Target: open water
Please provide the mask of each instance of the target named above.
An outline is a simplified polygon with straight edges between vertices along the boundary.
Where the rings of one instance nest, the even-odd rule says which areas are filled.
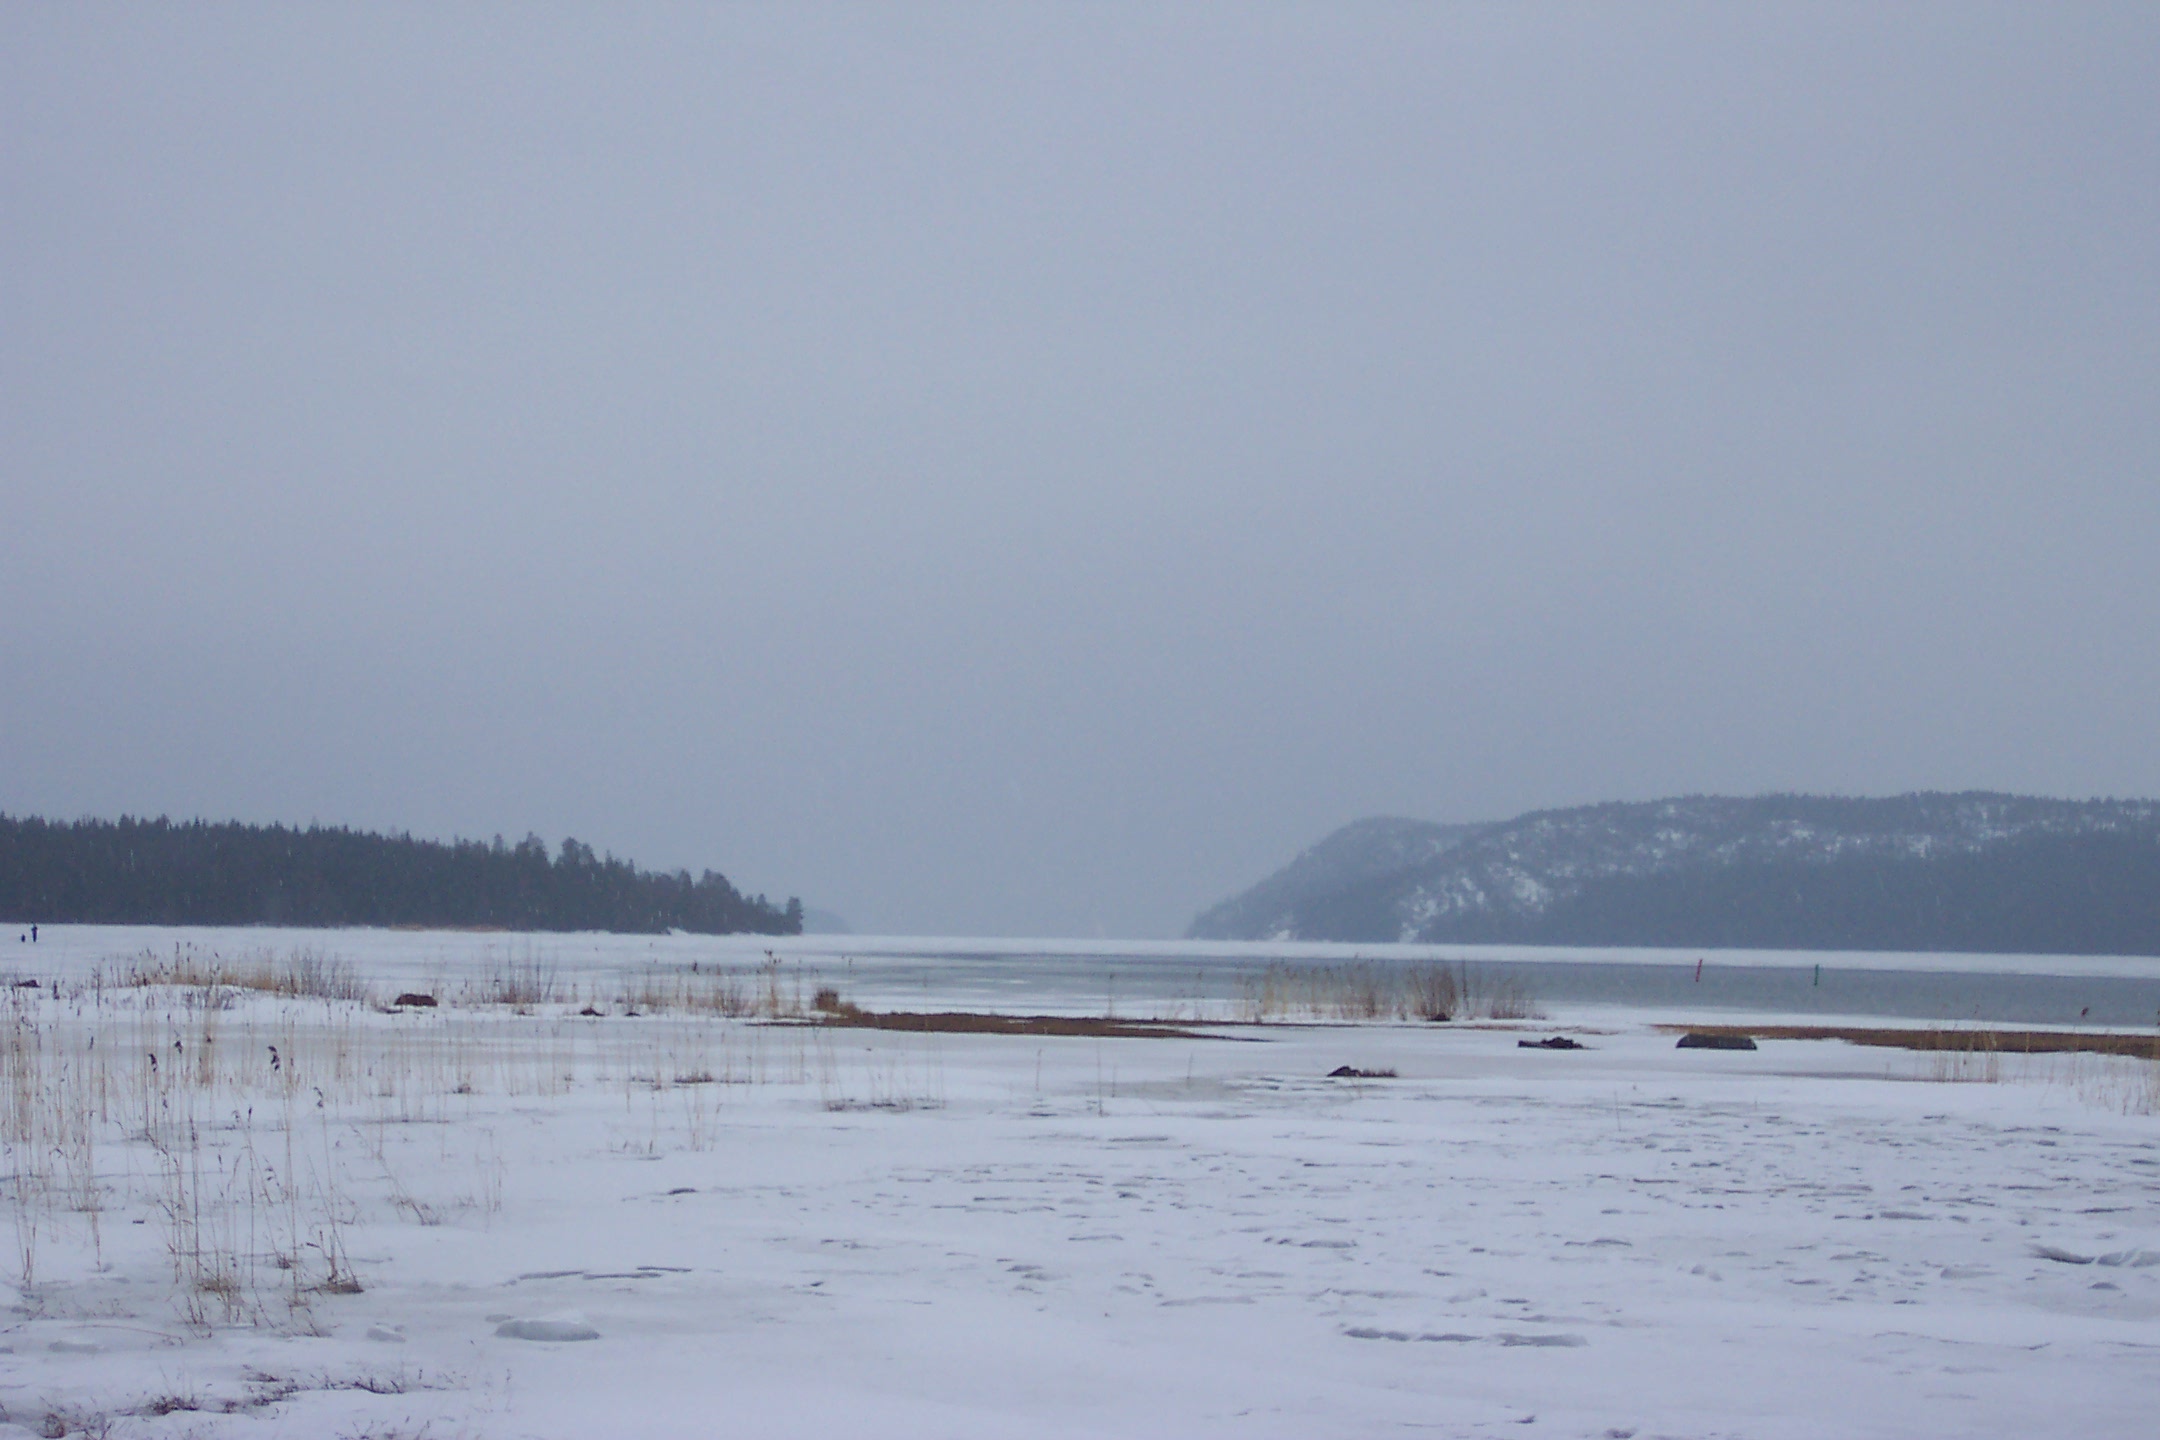
[[[806,985],[834,984],[856,1003],[882,1008],[1230,1017],[1276,972],[1345,967],[1380,971],[1443,963],[1488,992],[1503,983],[1516,985],[1542,1009],[1615,1006],[1677,1017],[1698,1013],[1878,1018],[1908,1022],[2130,1027],[2160,1026],[2160,957],[2113,957],[1331,945],[1181,941],[984,940],[907,937],[630,935],[68,926],[47,926],[41,943],[0,944],[0,981],[75,976],[183,955],[274,956],[307,953],[351,961],[363,975],[394,984],[453,984],[519,965],[568,981],[654,967],[747,970],[776,962]]]
[[[1459,959],[1386,953],[1321,958],[1257,946],[1242,954],[1224,954],[1220,945],[1097,953],[963,950],[949,953],[845,955],[820,963],[874,992],[875,1003],[924,1007],[1109,1011],[1130,1016],[1176,1013],[1179,1007],[1233,1007],[1267,982],[1270,971],[1363,966],[1378,972],[1443,962],[1486,990],[1509,982],[1542,1007],[1593,1005],[1689,1013],[1701,1011],[2060,1026],[2160,1026],[2160,960],[2117,967],[2150,974],[2037,973],[2004,968],[1996,956],[1987,969],[1958,970],[1928,956],[1928,968],[1900,968],[1894,955],[1879,956],[1880,965],[1855,965],[1849,955],[1825,965],[1804,951],[1794,963],[1728,963],[1717,950],[1703,952],[1700,971],[1693,961],[1597,960],[1512,953]]]

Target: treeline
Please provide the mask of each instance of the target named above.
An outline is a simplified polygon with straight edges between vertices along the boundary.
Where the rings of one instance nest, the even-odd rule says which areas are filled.
[[[567,838],[555,854],[535,835],[509,846],[501,839],[444,843],[345,829],[132,819],[60,822],[0,815],[0,919],[9,922],[206,925],[501,927],[514,930],[797,934],[803,922],[799,899],[778,907],[761,895],[745,897],[716,871],[653,873]]]

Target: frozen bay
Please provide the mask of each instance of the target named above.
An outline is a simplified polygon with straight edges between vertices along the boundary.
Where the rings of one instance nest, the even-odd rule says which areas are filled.
[[[791,1018],[820,984],[865,1007],[1237,1019],[1251,973],[1421,957],[971,943],[336,932],[55,930],[20,945],[8,1086],[11,1298],[0,1399],[17,1434],[70,1424],[125,1435],[1094,1435],[2139,1435],[2160,1385],[2160,1141],[2152,1062],[2094,1056],[1949,1057],[1815,1041],[1765,1041],[1756,1053],[1678,1051],[1653,1023],[1691,1018],[1684,1004],[1555,1000],[1524,957],[1538,1021],[1211,1024],[1178,1039],[1064,1038],[820,1029]],[[394,1014],[354,1001],[134,980],[204,978],[207,956],[275,971],[302,955],[343,962],[376,1003],[423,988],[445,1003]],[[1516,1044],[1560,1029],[1590,1048],[1558,1054]],[[739,985],[735,1006],[700,1005],[712,985]],[[1342,1064],[1395,1078],[1326,1079]]]

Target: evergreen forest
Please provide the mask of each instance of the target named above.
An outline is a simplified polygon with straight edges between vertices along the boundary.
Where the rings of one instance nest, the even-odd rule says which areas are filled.
[[[134,819],[57,821],[0,815],[0,920],[18,924],[53,923],[501,928],[509,930],[795,934],[802,928],[802,904],[742,895],[719,873],[655,873],[567,838],[553,855],[537,835],[518,842],[432,841],[331,827]]]

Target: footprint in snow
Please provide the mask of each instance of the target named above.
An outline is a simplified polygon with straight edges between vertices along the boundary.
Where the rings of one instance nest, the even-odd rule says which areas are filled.
[[[1457,1332],[1425,1332],[1419,1333],[1370,1327],[1349,1327],[1342,1332],[1348,1338],[1367,1340],[1383,1340],[1401,1343],[1473,1343],[1487,1337]],[[1582,1335],[1564,1333],[1530,1334],[1500,1331],[1489,1338],[1503,1347],[1578,1348],[1588,1344]]]
[[[2102,1254],[2097,1257],[2097,1263],[2103,1266],[2125,1266],[2133,1268],[2146,1268],[2160,1265],[2160,1251],[2140,1249],[2133,1249]]]
[[[512,1319],[499,1324],[494,1332],[498,1337],[532,1341],[555,1342],[587,1341],[600,1339],[600,1332],[579,1320],[573,1319]]]

